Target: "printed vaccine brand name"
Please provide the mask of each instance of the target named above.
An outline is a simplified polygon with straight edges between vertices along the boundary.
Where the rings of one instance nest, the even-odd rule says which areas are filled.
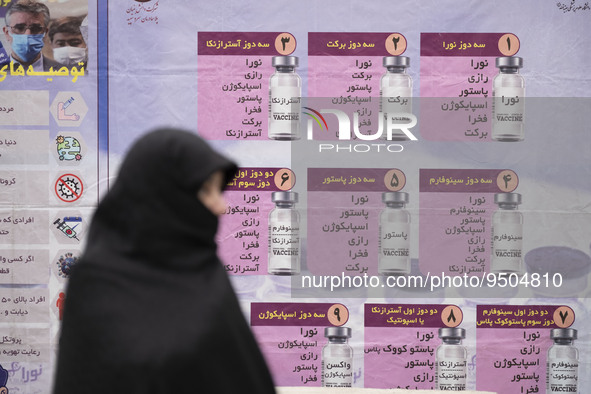
[[[415,115],[411,113],[390,113],[378,112],[378,127],[376,132],[372,134],[365,134],[361,133],[359,125],[360,125],[358,112],[354,112],[353,117],[353,126],[351,126],[351,121],[349,115],[343,111],[335,109],[321,109],[319,112],[308,107],[303,107],[313,112],[313,114],[305,113],[313,118],[307,120],[307,140],[314,140],[313,123],[314,118],[323,130],[323,123],[328,129],[326,120],[322,114],[331,114],[336,116],[338,124],[338,140],[351,140],[353,136],[357,139],[364,141],[373,141],[381,139],[393,140],[393,135],[403,133],[409,140],[414,141],[418,140],[414,134],[409,129],[413,128],[417,123],[417,119]],[[386,120],[386,125],[384,128],[384,117]]]

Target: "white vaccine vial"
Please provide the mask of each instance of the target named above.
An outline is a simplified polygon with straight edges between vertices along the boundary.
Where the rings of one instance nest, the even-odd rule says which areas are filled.
[[[525,99],[525,80],[519,73],[519,69],[523,67],[523,59],[520,57],[497,57],[495,63],[499,71],[493,80],[493,108],[492,139],[498,141],[520,141],[524,139],[524,121]]]
[[[347,327],[325,327],[324,334],[329,342],[323,347],[322,354],[322,387],[352,387],[353,379],[353,350],[347,341],[351,336],[351,328]]]
[[[517,208],[522,201],[521,194],[517,193],[496,193],[494,196],[494,202],[498,205],[498,209],[492,214],[492,229],[491,266],[490,271],[494,273],[513,272],[517,273],[522,272],[523,268],[522,247],[523,243],[522,239],[523,231],[523,215]]]
[[[412,113],[412,95],[413,81],[407,70],[410,66],[410,58],[405,56],[385,56],[383,59],[383,65],[386,69],[380,80],[380,110],[384,115],[387,121],[388,117],[393,118],[393,124],[407,124],[411,122],[411,119],[402,115]],[[408,139],[402,130],[395,128],[392,132],[392,140],[404,140]],[[385,120],[384,125],[388,124]],[[386,136],[386,132],[382,135]]]
[[[577,330],[570,328],[561,328],[550,330],[550,337],[555,343],[548,349],[547,365],[546,392],[547,394],[559,392],[562,393],[579,393],[578,388],[578,377],[579,351],[573,344],[574,340],[577,339]]]
[[[467,349],[462,345],[462,341],[465,337],[465,329],[461,328],[451,328],[448,327],[439,329],[438,333],[443,343],[437,348],[436,355],[436,377],[435,390],[461,391],[466,390],[467,366]]]
[[[409,274],[411,269],[410,246],[410,227],[411,217],[409,212],[404,208],[410,199],[408,193],[402,192],[386,192],[382,194],[382,200],[385,205],[384,209],[380,212],[379,233],[379,238],[378,245],[379,249],[378,272],[384,275],[404,275]]]
[[[298,65],[298,57],[294,56],[274,56],[272,59],[272,66],[276,69],[270,79],[269,100],[268,138],[276,140],[294,140],[300,138],[300,113],[301,91],[301,78],[295,71]]]
[[[269,215],[269,228],[268,233],[269,237],[268,248],[268,273],[278,275],[296,275],[300,273],[300,216],[295,206],[298,201],[298,193],[290,191],[272,192],[272,200],[276,205]]]

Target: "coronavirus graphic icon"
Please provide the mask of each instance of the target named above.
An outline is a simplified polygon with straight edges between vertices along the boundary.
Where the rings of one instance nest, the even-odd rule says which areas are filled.
[[[81,196],[83,192],[83,184],[80,178],[75,175],[71,174],[64,174],[57,179],[55,186],[55,191],[59,199],[66,202],[72,202],[78,200]]]

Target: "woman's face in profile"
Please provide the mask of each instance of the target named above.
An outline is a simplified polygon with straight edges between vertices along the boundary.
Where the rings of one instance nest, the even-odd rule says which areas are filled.
[[[222,171],[217,171],[212,174],[204,183],[201,188],[197,193],[197,197],[205,207],[209,209],[214,215],[218,216],[225,213],[227,207],[226,202],[223,196],[222,191],[224,176]]]

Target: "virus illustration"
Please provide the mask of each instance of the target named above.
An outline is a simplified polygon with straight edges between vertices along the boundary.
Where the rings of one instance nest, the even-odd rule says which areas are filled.
[[[68,199],[76,198],[79,196],[80,188],[80,182],[72,178],[67,177],[66,179],[61,182],[58,186],[58,190],[63,198]]]
[[[78,257],[76,257],[71,253],[66,253],[60,257],[58,261],[57,260],[58,272],[59,276],[68,279],[70,274],[71,267],[78,262]]]

